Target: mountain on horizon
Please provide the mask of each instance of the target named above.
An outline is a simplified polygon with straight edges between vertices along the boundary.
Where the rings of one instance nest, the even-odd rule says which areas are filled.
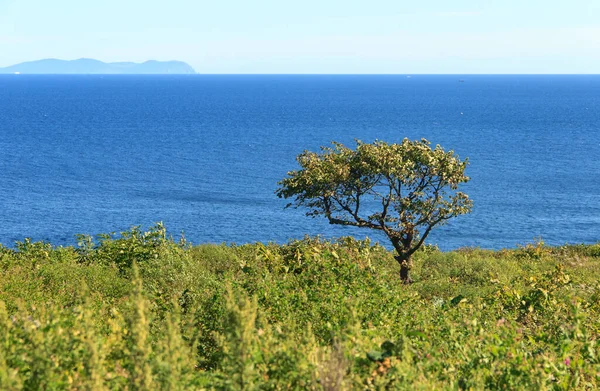
[[[0,69],[0,74],[196,74],[195,70],[185,62],[177,61],[160,61],[150,60],[142,63],[126,62],[119,62],[107,63],[94,59],[80,58],[82,59],[72,60],[47,59],[35,61],[25,62]]]

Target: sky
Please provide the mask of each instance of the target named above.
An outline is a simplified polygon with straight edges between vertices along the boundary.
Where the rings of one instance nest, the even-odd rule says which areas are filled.
[[[600,0],[343,0],[98,0],[0,0],[0,67],[46,58],[74,59],[93,58],[108,62],[119,61],[178,60],[187,62],[200,73],[232,73],[423,74],[600,73]]]

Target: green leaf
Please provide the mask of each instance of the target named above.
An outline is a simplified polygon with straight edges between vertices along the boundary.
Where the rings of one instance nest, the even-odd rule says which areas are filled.
[[[384,352],[374,350],[367,353],[367,358],[372,361],[376,362],[379,361],[383,361],[384,357],[385,359]]]

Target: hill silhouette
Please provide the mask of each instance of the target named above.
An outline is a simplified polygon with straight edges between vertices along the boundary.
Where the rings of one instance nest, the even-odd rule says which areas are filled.
[[[141,63],[127,62],[121,62],[107,63],[93,59],[84,58],[70,61],[55,59],[47,59],[22,63],[3,68],[0,68],[0,73],[9,74],[13,74],[17,73],[24,74],[196,74],[195,70],[185,62],[177,61],[158,61],[152,60]]]

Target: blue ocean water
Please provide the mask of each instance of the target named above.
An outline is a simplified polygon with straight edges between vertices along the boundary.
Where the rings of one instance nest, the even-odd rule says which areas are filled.
[[[467,171],[472,179],[464,188],[474,201],[473,214],[457,218],[431,235],[429,242],[446,249],[468,246],[488,248],[514,247],[540,237],[550,245],[600,241],[600,76],[326,76],[247,75],[141,76],[49,76],[1,75],[0,80],[0,243],[8,246],[27,237],[59,244],[74,244],[76,233],[99,234],[162,221],[175,237],[182,231],[193,244],[204,242],[283,242],[308,234],[369,236],[384,243],[385,239],[368,231],[328,225],[323,219],[306,218],[301,210],[283,209],[286,202],[275,197],[276,182],[296,167],[295,156],[305,149],[313,150],[334,140],[352,145],[355,138],[368,142],[378,139],[391,142],[424,137],[471,160]]]

